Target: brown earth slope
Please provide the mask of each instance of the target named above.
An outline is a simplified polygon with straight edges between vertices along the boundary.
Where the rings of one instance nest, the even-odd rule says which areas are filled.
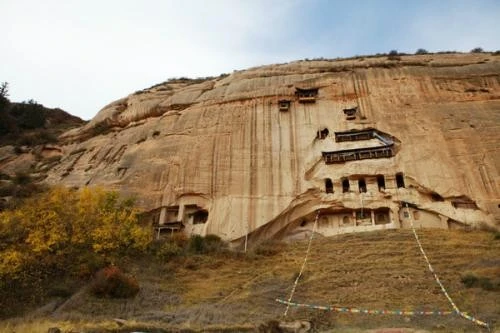
[[[226,254],[183,257],[164,263],[140,261],[129,265],[129,272],[137,277],[142,289],[134,299],[124,300],[98,299],[83,291],[78,293],[54,310],[45,306],[45,312],[0,324],[0,332],[29,331],[35,326],[53,325],[78,331],[85,327],[118,329],[112,318],[123,318],[127,323],[123,330],[151,331],[155,327],[166,331],[183,328],[187,331],[212,328],[231,331],[252,330],[269,320],[282,319],[285,307],[275,302],[276,298],[287,299],[304,258],[308,242],[270,243],[247,254]],[[375,309],[400,310],[451,310],[450,306],[428,270],[411,232],[406,229],[392,231],[363,233],[314,239],[308,262],[293,298],[294,302]],[[418,233],[436,272],[459,308],[499,328],[500,310],[499,294],[500,290],[500,240],[491,233],[419,229]],[[403,317],[391,315],[372,315],[335,313],[313,310],[292,308],[286,320],[300,319],[311,321],[317,330],[341,332],[382,327],[402,327],[423,329],[438,332],[484,332],[481,328],[457,316]],[[482,284],[467,288],[462,281],[469,274],[483,280]]]

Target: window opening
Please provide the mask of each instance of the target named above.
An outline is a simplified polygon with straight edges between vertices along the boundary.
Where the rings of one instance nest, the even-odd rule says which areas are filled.
[[[288,111],[290,107],[290,101],[288,100],[281,100],[278,102],[279,106],[279,110],[282,111]]]
[[[364,178],[360,179],[358,181],[359,192],[362,193],[366,193],[367,191],[366,182]]]
[[[398,188],[404,188],[405,186],[403,173],[397,173],[396,176],[396,184]]]
[[[386,224],[388,223],[388,219],[387,214],[383,213],[379,213],[376,215],[376,219],[375,223],[378,224]]]
[[[296,88],[296,94],[300,103],[314,103],[318,94],[318,88],[306,89],[304,89]]]
[[[329,132],[328,128],[324,128],[324,129],[317,132],[317,138],[322,140],[326,138],[329,134]]]
[[[383,175],[379,175],[377,176],[377,180],[378,190],[380,191],[384,191],[385,189],[385,177]]]
[[[350,216],[344,216],[342,220],[342,224],[344,225],[348,225],[352,223],[351,222]]]
[[[342,178],[342,187],[343,193],[349,192],[350,191],[350,187],[349,180],[346,178]]]
[[[326,178],[328,179],[325,179],[325,189],[326,193],[334,193],[333,188],[333,183],[331,179],[330,178]]]
[[[208,212],[205,210],[200,210],[194,213],[193,214],[193,224],[202,224],[207,222],[208,218]]]
[[[353,108],[345,109],[343,111],[346,116],[346,120],[352,120],[356,119],[357,107]]]

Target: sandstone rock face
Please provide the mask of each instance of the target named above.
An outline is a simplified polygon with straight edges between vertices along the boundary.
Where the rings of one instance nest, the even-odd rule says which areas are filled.
[[[153,223],[168,230],[182,230],[187,233],[216,234],[235,243],[242,242],[246,234],[251,242],[271,237],[302,238],[310,234],[317,218],[317,232],[325,235],[390,228],[409,227],[412,222],[418,227],[454,228],[481,224],[498,225],[500,220],[500,57],[488,54],[402,56],[401,61],[389,61],[385,57],[334,61],[300,61],[287,64],[258,67],[202,82],[183,80],[164,83],[131,95],[105,106],[88,125],[64,133],[63,155],[59,163],[48,172],[47,182],[79,187],[101,185],[134,195]]]

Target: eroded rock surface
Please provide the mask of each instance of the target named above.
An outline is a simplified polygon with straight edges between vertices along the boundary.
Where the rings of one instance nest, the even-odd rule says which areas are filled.
[[[483,223],[498,225],[500,220],[500,57],[488,54],[431,54],[419,56],[403,56],[401,61],[392,61],[384,57],[334,61],[301,61],[255,68],[204,81],[179,80],[158,85],[130,95],[106,106],[87,125],[64,133],[65,145],[51,149],[50,154],[62,155],[61,161],[49,170],[46,182],[71,186],[104,185],[135,196],[152,221],[167,230],[183,230],[188,233],[215,234],[237,243],[249,232],[251,242],[271,237],[296,238],[307,237],[317,217],[319,232],[325,235],[378,229],[416,226],[440,228],[474,226]]]

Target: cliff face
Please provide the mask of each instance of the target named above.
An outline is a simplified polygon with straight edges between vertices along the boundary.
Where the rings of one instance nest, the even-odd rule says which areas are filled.
[[[401,60],[389,60],[384,57],[334,61],[302,61],[279,65],[264,66],[201,82],[188,80],[171,81],[130,95],[106,106],[87,124],[64,134],[63,158],[49,172],[46,181],[73,186],[102,185],[135,195],[140,205],[149,212],[148,219],[165,229],[185,228],[186,233],[217,234],[228,240],[239,241],[248,233],[251,241],[271,237],[304,237],[311,230],[318,208],[318,231],[326,235],[376,229],[406,227],[413,221],[417,226],[448,228],[484,223],[499,225],[500,215],[500,57],[487,54],[403,56]]]

